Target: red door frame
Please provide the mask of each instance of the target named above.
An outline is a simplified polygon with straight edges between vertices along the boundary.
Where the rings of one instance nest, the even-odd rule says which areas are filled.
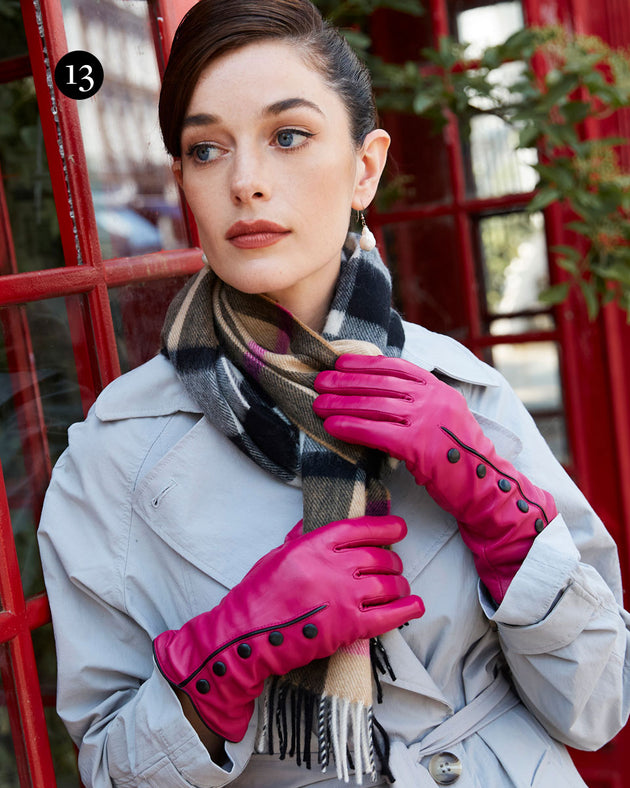
[[[84,296],[88,310],[69,303],[68,315],[78,377],[85,413],[103,387],[120,374],[108,289],[128,283],[190,275],[201,267],[200,251],[193,248],[104,261],[101,255],[86,161],[76,103],[61,94],[48,78],[51,69],[68,50],[60,0],[20,0],[29,54],[0,64],[0,80],[6,82],[33,74],[66,267],[26,273],[17,273],[12,248],[11,232],[3,193],[0,188],[0,306],[18,305],[55,297]],[[22,788],[54,788],[56,782],[31,636],[31,631],[51,621],[46,594],[24,599],[4,480],[0,472],[0,671],[3,700],[7,707],[13,739],[18,777]],[[45,425],[37,392],[28,327],[18,311],[6,310],[3,316],[5,335],[11,337],[10,369],[22,376],[19,389],[25,393],[26,420],[39,426],[36,439],[24,446],[25,461],[42,491],[51,473]],[[163,68],[177,23],[195,0],[148,0],[159,65]]]

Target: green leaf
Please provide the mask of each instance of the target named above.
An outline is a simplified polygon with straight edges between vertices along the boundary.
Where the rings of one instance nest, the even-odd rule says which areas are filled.
[[[379,3],[378,5],[409,14],[415,16],[421,16],[425,14],[425,10],[422,4],[416,0],[385,0]]]
[[[608,280],[622,283],[630,286],[630,264],[625,264],[619,263],[604,267],[595,265],[591,266],[592,272],[608,282]]]
[[[578,283],[583,296],[586,303],[588,315],[591,321],[595,320],[599,312],[600,305],[595,286],[590,282],[579,278]]]
[[[566,228],[576,233],[586,237],[592,237],[593,232],[591,228],[585,222],[579,221],[573,221],[566,224]]]
[[[551,251],[564,257],[568,258],[572,260],[577,260],[581,259],[582,255],[575,247],[564,245],[556,245],[551,248]]]
[[[561,192],[555,188],[543,187],[536,194],[527,206],[527,211],[530,213],[540,211],[547,207],[552,203],[562,198]]]
[[[436,101],[434,97],[425,92],[418,92],[413,100],[413,110],[416,114],[421,115],[431,108],[435,107]]]
[[[342,33],[351,47],[360,54],[361,54],[368,50],[371,45],[371,38],[362,32],[354,29],[342,29]]]
[[[518,147],[523,148],[529,148],[534,146],[540,135],[540,131],[535,124],[531,124],[526,126],[519,131],[519,138]]]
[[[560,303],[567,299],[571,283],[565,282],[559,284],[553,285],[547,288],[539,294],[539,301],[545,304],[551,305]]]

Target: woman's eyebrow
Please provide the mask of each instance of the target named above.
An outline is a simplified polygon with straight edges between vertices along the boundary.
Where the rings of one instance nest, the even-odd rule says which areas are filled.
[[[182,123],[182,130],[189,127],[195,127],[211,125],[218,123],[221,120],[216,116],[211,114],[201,113],[190,115],[185,117]]]
[[[324,114],[317,104],[309,100],[298,97],[294,97],[281,100],[273,103],[263,110],[263,114],[278,115],[285,111],[296,108],[306,108],[314,110],[323,116]]]
[[[261,114],[277,116],[286,111],[296,108],[305,108],[313,110],[323,116],[325,115],[318,105],[307,99],[296,97],[292,97],[275,102],[264,108]],[[221,122],[220,116],[208,113],[196,113],[185,117],[182,123],[182,131],[187,128],[207,126],[217,124]]]

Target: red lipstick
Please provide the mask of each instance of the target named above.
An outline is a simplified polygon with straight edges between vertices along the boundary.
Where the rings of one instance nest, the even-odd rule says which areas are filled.
[[[225,236],[234,246],[243,249],[255,249],[270,246],[278,242],[290,232],[287,228],[272,222],[261,220],[249,222],[241,221],[237,222],[230,227]]]

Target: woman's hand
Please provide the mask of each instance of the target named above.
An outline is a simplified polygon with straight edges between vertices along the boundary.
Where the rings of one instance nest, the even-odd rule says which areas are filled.
[[[324,428],[337,439],[378,449],[404,461],[415,478],[443,508],[457,518],[465,542],[473,552],[478,572],[496,600],[500,601],[537,535],[557,513],[552,496],[535,486],[509,463],[498,456],[491,441],[485,436],[462,395],[430,373],[403,359],[345,354],[338,359],[335,370],[320,372],[314,385],[319,394],[313,408],[324,421]]]
[[[424,607],[419,597],[410,595],[409,583],[402,575],[402,562],[395,552],[384,548],[401,540],[407,532],[404,520],[393,516],[366,516],[331,523],[307,534],[294,527],[282,545],[263,556],[217,607],[190,620],[181,629],[164,632],[154,640],[154,655],[160,670],[177,691],[187,694],[205,725],[228,741],[240,741],[245,734],[254,706],[254,699],[262,692],[264,680],[271,675],[281,675],[332,653],[357,640],[375,637],[423,614]]]

